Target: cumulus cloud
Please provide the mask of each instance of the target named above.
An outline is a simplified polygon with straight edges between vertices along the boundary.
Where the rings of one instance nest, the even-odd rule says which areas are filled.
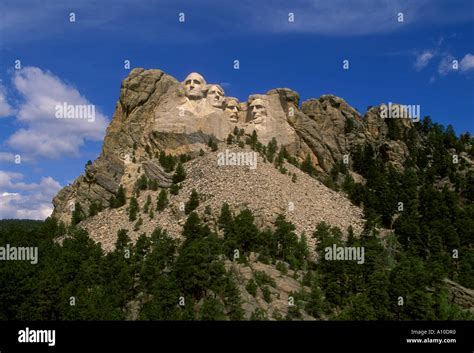
[[[469,53],[468,52],[463,58],[460,63],[460,67],[461,71],[465,72],[470,70],[474,69],[474,55]]]
[[[7,142],[10,147],[16,150],[21,151],[33,156],[40,156],[54,159],[63,156],[78,156],[80,148],[86,140],[103,140],[108,121],[106,117],[98,111],[97,107],[88,100],[75,88],[50,72],[42,70],[36,67],[26,67],[15,73],[12,80],[13,85],[20,94],[23,100],[17,110],[16,117],[18,122],[23,126],[10,137]],[[58,119],[56,114],[59,106],[64,106],[65,102],[67,106],[76,107],[80,106],[92,108],[95,113],[93,119],[84,115],[82,118],[76,114],[67,119]]]
[[[22,182],[23,174],[19,173],[0,171],[0,219],[7,219],[11,218],[18,219],[35,219],[42,220],[51,215],[53,208],[51,200],[61,188],[60,184],[51,177],[42,177],[40,183],[28,183]]]
[[[11,116],[14,112],[13,108],[11,107],[7,101],[5,88],[2,85],[0,81],[0,118],[3,117]]]
[[[434,56],[434,53],[430,51],[424,51],[424,52],[418,55],[417,54],[416,60],[414,64],[415,69],[418,71],[419,71],[425,67],[427,66],[430,61]]]
[[[9,162],[13,163],[15,159],[15,155],[13,153],[5,152],[1,152],[0,150],[0,162]]]

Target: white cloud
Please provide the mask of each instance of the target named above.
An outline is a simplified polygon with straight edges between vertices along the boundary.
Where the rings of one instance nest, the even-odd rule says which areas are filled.
[[[474,69],[474,54],[467,53],[460,62],[457,62],[457,66],[456,68],[454,60],[456,60],[452,55],[448,54],[444,55],[439,63],[438,68],[438,75],[445,76],[451,72],[458,71],[458,68],[461,73],[466,73],[469,71]]]
[[[198,2],[186,1],[170,1],[124,0],[122,1],[108,1],[105,10],[103,2],[85,1],[75,1],[74,6],[78,13],[77,22],[73,31],[82,33],[91,31],[97,36],[120,33],[120,43],[143,41],[178,42],[209,40],[221,40],[232,34],[237,36],[270,33],[292,32],[342,36],[350,36],[370,34],[381,34],[406,30],[408,26],[424,27],[434,24],[471,22],[474,17],[472,10],[471,0],[458,0],[455,4],[442,0],[330,0],[301,0],[297,1],[279,0],[268,1],[242,0],[238,1],[202,0]],[[35,40],[58,40],[65,38],[64,33],[72,34],[66,16],[71,10],[70,3],[51,0],[36,1],[25,0],[23,1],[12,1],[0,15],[0,30],[4,35],[4,42],[25,42]],[[172,16],[161,16],[160,21],[156,21],[156,13],[180,13],[183,9],[190,18],[198,19],[202,25],[193,27],[193,31],[188,31]],[[287,20],[289,11],[295,13],[295,22],[291,23]],[[396,17],[400,11],[404,14],[404,23],[399,23]],[[159,37],[155,37],[152,33],[159,33]],[[142,33],[151,33],[145,37]]]
[[[16,181],[23,179],[23,175],[19,173],[0,171],[0,219],[7,219],[11,218],[24,219],[44,219],[52,214],[53,208],[51,201],[56,194],[61,189],[61,185],[51,177],[43,177],[39,183],[25,183]]]
[[[20,71],[16,72],[12,79],[14,87],[18,90],[23,99],[17,111],[17,121],[24,126],[10,136],[7,142],[9,146],[16,150],[21,151],[33,156],[41,156],[51,158],[58,158],[62,156],[78,156],[80,148],[86,140],[102,140],[108,123],[107,118],[99,112],[95,106],[95,113],[94,122],[89,119],[58,119],[55,115],[57,105],[61,105],[65,102],[69,105],[92,105],[78,90],[51,73],[36,67],[25,67]]]
[[[428,26],[433,23],[438,24],[442,23],[465,22],[472,21],[474,16],[469,10],[471,9],[469,1],[462,1],[455,6],[451,6],[441,0],[419,0],[415,1],[397,0],[382,0],[378,1],[368,0],[335,0],[329,1],[325,0],[279,1],[274,0],[269,4],[265,2],[252,1],[247,11],[253,22],[251,26],[245,26],[255,31],[269,31],[277,33],[284,32],[296,32],[340,36],[351,36],[371,34],[377,35],[399,31],[403,31],[412,26]],[[294,13],[295,22],[288,22],[288,12]],[[403,22],[398,22],[399,13],[403,14]]]
[[[0,118],[3,117],[10,116],[15,113],[14,112],[13,108],[11,107],[7,101],[5,88],[2,85],[0,81]]]
[[[13,153],[5,152],[1,152],[0,150],[0,162],[9,162],[13,163],[15,159],[15,155]]]
[[[415,69],[418,71],[419,71],[425,67],[427,66],[430,61],[434,56],[434,53],[430,51],[424,51],[424,52],[418,55],[414,64]]]
[[[453,60],[455,60],[456,59],[452,56],[448,54],[448,55],[443,56],[438,66],[438,74],[441,74],[439,75],[444,76],[448,74],[449,72],[454,70],[454,65]]]
[[[463,58],[460,63],[460,68],[462,72],[468,71],[474,69],[474,55],[469,53],[463,57]]]

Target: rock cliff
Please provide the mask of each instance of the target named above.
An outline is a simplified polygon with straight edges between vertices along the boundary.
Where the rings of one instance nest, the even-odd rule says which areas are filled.
[[[399,168],[403,163],[408,148],[403,141],[387,140],[387,119],[380,118],[380,107],[372,107],[363,116],[341,98],[331,95],[324,95],[317,99],[311,99],[300,103],[299,93],[287,88],[273,89],[264,94],[251,94],[246,102],[239,102],[235,97],[226,97],[224,91],[219,85],[208,84],[200,74],[192,73],[181,82],[160,70],[147,70],[136,67],[122,82],[119,99],[110,125],[107,130],[100,156],[71,184],[62,189],[53,200],[54,209],[53,216],[69,224],[73,207],[78,202],[85,211],[93,203],[101,204],[105,208],[109,207],[109,200],[122,184],[130,197],[134,185],[142,173],[162,187],[170,187],[171,175],[164,170],[158,161],[160,151],[174,155],[187,154],[196,157],[200,150],[205,150],[210,138],[222,141],[236,128],[241,129],[249,136],[256,130],[260,142],[265,145],[273,138],[300,162],[309,155],[314,166],[321,175],[328,174],[334,164],[342,160],[344,155],[350,156],[356,146],[369,143],[380,149],[382,145],[390,161]],[[410,119],[397,119],[394,123],[405,129],[411,127]]]

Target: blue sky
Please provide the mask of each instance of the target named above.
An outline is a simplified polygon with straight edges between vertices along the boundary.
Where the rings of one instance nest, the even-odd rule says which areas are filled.
[[[430,115],[435,122],[453,125],[457,133],[474,132],[474,1],[381,0],[315,1],[180,1],[176,0],[160,1],[84,1],[18,1],[0,0],[0,214],[0,218],[45,218],[52,210],[51,199],[59,189],[83,172],[86,161],[98,157],[106,128],[113,114],[121,82],[130,70],[124,69],[124,60],[131,60],[131,67],[158,68],[181,80],[191,71],[201,72],[208,82],[221,83],[228,96],[235,96],[243,101],[252,93],[263,93],[275,87],[289,87],[300,93],[302,100],[326,94],[333,94],[341,97],[363,114],[369,105],[392,102],[421,105],[421,116]],[[54,117],[53,103],[64,101],[80,104],[93,104],[96,108],[96,120],[92,122],[59,120]],[[21,70],[15,70],[15,60],[21,60]],[[240,60],[240,70],[234,70],[234,60]],[[343,70],[343,60],[349,60],[349,70]],[[21,156],[21,164],[13,163],[16,155]],[[70,22],[70,13],[75,13],[75,22]],[[294,13],[294,22],[289,22],[289,13]],[[453,60],[457,60],[459,68],[453,69]],[[184,22],[179,21],[180,12],[184,14]]]

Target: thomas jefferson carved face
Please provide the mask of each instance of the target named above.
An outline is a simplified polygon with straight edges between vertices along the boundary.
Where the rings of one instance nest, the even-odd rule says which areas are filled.
[[[261,122],[267,115],[266,109],[263,100],[259,98],[253,100],[250,104],[250,110],[252,119],[255,120],[259,119],[258,122]]]
[[[202,75],[194,72],[187,76],[184,82],[185,90],[185,95],[190,99],[195,100],[203,98],[206,84],[206,82]]]
[[[224,103],[224,92],[222,88],[218,85],[210,85],[207,94],[207,99],[210,104],[214,107],[218,108],[222,108]]]
[[[229,113],[229,117],[231,122],[237,122],[238,120],[238,113],[240,109],[238,100],[233,98],[229,98],[226,103],[226,107],[225,111]]]

